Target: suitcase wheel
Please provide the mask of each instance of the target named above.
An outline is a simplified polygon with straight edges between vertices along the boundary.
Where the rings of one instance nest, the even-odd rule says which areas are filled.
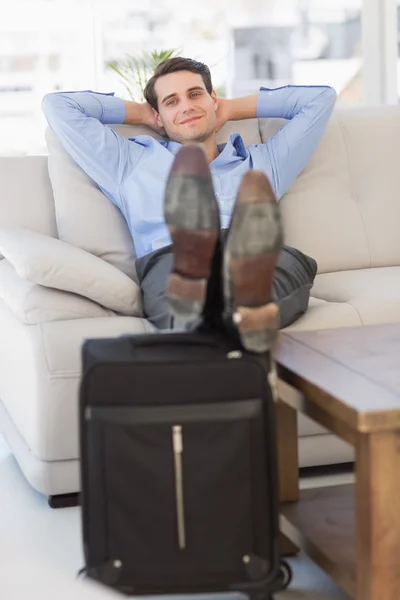
[[[280,570],[280,574],[282,589],[286,589],[290,584],[293,576],[291,567],[290,566],[286,561],[282,560],[281,559]]]

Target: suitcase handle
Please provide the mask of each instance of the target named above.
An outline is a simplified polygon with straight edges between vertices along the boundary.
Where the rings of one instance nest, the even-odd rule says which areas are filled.
[[[154,334],[146,335],[146,339],[137,340],[136,336],[131,336],[135,347],[150,347],[164,345],[180,345],[178,346],[187,345],[195,345],[213,348],[220,348],[222,345],[215,340],[198,335],[193,335],[189,333],[172,333],[168,334]]]

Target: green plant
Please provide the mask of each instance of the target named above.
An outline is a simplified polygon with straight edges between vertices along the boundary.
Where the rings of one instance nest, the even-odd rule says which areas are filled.
[[[217,87],[215,87],[215,89],[216,95],[220,98],[226,98],[226,89],[225,85],[221,85]]]
[[[151,52],[143,52],[138,56],[126,55],[124,59],[107,61],[106,66],[117,74],[128,93],[132,101],[144,101],[144,91],[147,81],[152,75],[157,66],[163,61],[178,55],[180,51],[176,49],[163,49],[159,51],[155,50]],[[141,98],[136,98],[138,93]]]

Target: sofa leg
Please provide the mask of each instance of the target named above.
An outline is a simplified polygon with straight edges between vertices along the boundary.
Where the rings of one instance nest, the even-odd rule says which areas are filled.
[[[73,507],[80,505],[80,493],[69,493],[71,494],[53,495],[48,496],[48,503],[50,507],[54,509],[58,508],[62,508]]]

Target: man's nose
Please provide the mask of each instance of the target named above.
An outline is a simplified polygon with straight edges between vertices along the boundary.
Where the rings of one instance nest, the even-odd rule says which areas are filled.
[[[190,99],[185,98],[181,100],[181,109],[183,112],[187,112],[190,108],[191,110],[191,104],[189,100]]]

